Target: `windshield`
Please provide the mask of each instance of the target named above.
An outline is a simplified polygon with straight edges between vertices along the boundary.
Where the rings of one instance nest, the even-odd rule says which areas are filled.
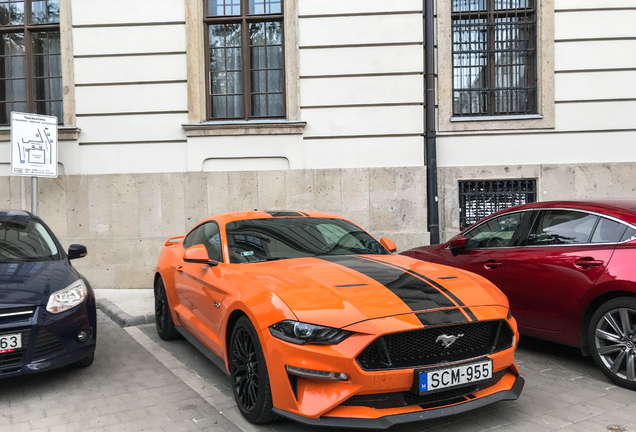
[[[267,218],[232,222],[226,225],[226,233],[230,258],[230,262],[235,263],[257,262],[272,260],[327,255],[390,254],[385,248],[368,234],[348,221],[338,219],[316,218]]]
[[[52,260],[58,258],[58,249],[55,242],[43,225],[36,220],[24,218],[5,218],[0,220],[0,261],[37,261]]]

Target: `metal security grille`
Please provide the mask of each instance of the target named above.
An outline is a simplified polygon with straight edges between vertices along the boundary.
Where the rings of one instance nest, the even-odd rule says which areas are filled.
[[[460,230],[464,229],[481,219],[497,211],[513,206],[527,203],[536,202],[536,179],[510,179],[506,180],[471,180],[459,181],[460,219]]]
[[[536,53],[536,25],[535,0],[453,0],[452,19],[453,45],[453,115],[457,117],[516,115],[533,114],[537,113]]]

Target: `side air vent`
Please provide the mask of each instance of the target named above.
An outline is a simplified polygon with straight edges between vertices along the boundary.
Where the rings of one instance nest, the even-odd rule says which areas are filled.
[[[34,352],[33,359],[35,361],[44,359],[52,356],[63,350],[63,346],[60,340],[49,330],[43,327],[40,327],[39,331]]]

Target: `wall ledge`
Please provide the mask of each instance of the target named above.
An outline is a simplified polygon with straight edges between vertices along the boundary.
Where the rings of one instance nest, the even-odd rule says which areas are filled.
[[[58,129],[58,141],[73,141],[78,140],[81,130],[80,128],[75,127],[63,126],[59,126]],[[6,142],[10,141],[10,134],[11,132],[10,127],[0,127],[0,142]]]
[[[187,137],[222,136],[257,135],[297,135],[302,134],[306,125],[305,121],[229,121],[227,122],[206,122],[195,124],[183,124],[182,126],[185,131]]]

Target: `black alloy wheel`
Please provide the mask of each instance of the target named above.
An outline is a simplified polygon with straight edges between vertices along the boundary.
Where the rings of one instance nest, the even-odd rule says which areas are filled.
[[[271,422],[277,418],[276,414],[272,412],[273,405],[267,369],[262,349],[256,331],[248,318],[243,315],[237,322],[232,332],[229,347],[229,364],[234,396],[242,415],[251,423],[260,424]]]
[[[155,306],[155,320],[157,332],[161,339],[166,340],[172,340],[178,338],[180,335],[177,330],[172,319],[164,284],[161,278],[158,278],[155,284],[154,290]]]
[[[594,314],[591,320],[588,334],[590,347],[594,360],[603,373],[612,381],[618,385],[636,391],[636,298],[622,297],[606,302]]]

